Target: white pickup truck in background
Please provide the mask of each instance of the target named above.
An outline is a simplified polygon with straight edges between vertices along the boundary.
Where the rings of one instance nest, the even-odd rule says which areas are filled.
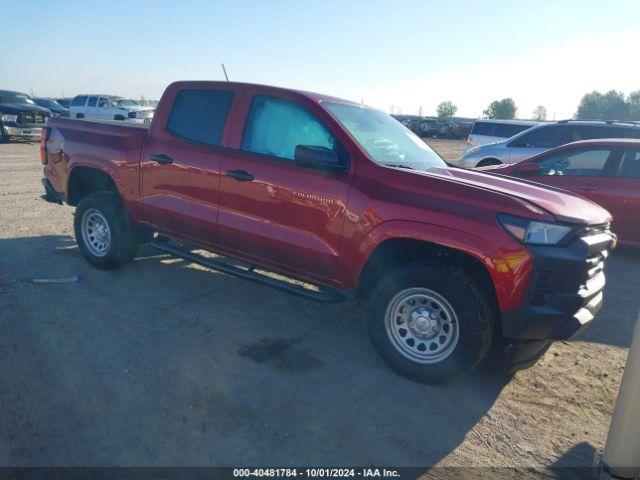
[[[127,99],[121,97],[106,95],[78,95],[72,100],[70,108],[70,117],[103,120],[114,120],[127,121],[139,123],[150,123],[155,110],[154,108],[140,105],[135,100]]]

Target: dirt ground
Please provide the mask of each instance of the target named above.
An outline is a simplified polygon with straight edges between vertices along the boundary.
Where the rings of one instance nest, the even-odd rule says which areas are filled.
[[[605,307],[581,341],[555,344],[536,366],[512,376],[485,367],[475,376],[445,387],[424,386],[399,378],[386,368],[368,343],[358,303],[326,305],[208,270],[143,247],[134,263],[111,273],[93,269],[81,257],[72,235],[72,209],[43,202],[38,144],[14,143],[0,146],[0,466],[141,465],[168,466],[250,465],[541,466],[588,466],[603,447],[632,332],[640,307],[640,253],[617,250],[609,261]],[[433,141],[435,148],[454,161],[464,149],[463,142]],[[33,283],[33,278],[57,279],[75,276],[78,281],[59,284]]]

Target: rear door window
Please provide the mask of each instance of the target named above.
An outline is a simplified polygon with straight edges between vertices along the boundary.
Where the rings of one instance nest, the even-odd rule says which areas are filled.
[[[184,89],[178,93],[171,111],[166,128],[169,132],[185,139],[213,146],[219,146],[221,141],[224,128],[234,95],[234,91],[224,90]]]
[[[569,133],[567,143],[575,141],[603,138],[612,138],[616,136],[616,129],[614,127],[605,125],[572,125],[568,127]]]
[[[520,147],[543,148],[553,148],[565,143],[565,127],[560,125],[548,125],[536,129],[527,134],[525,134],[509,145],[511,146]]]
[[[87,106],[90,107],[95,107],[97,103],[97,97],[90,97]]]
[[[507,138],[511,137],[531,127],[531,125],[508,124],[496,124],[495,132],[495,136]]]
[[[640,179],[640,151],[633,150],[625,152],[625,153],[619,166],[614,175],[615,176],[621,178],[625,178]]]
[[[603,172],[608,160],[612,153],[612,149],[600,149],[596,150],[582,150],[578,151],[574,150],[559,153],[548,157],[539,162],[540,170],[540,175],[586,176],[591,177],[601,176]]]

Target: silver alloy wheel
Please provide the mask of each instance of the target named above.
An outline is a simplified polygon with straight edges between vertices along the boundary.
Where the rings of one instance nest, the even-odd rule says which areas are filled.
[[[389,303],[385,315],[385,325],[387,334],[397,351],[406,358],[412,361],[423,364],[433,364],[441,362],[450,356],[457,346],[459,339],[459,324],[455,312],[449,303],[440,294],[425,288],[409,288],[400,292],[393,297]]]
[[[104,215],[99,210],[91,208],[85,211],[82,218],[81,225],[82,238],[86,246],[92,254],[98,257],[103,257],[108,253],[111,241],[111,234],[108,222]]]

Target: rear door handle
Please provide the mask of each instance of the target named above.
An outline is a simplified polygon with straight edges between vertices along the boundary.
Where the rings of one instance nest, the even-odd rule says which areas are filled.
[[[242,182],[254,180],[254,176],[251,174],[243,170],[227,170],[226,175],[235,179]]]
[[[150,156],[150,160],[164,165],[173,163],[173,159],[170,157],[164,154],[153,154]]]

